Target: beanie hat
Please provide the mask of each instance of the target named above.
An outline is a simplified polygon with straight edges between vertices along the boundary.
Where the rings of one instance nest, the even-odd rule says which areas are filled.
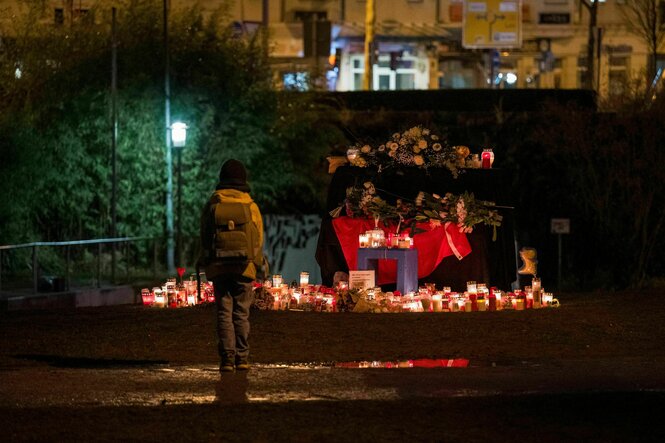
[[[242,162],[234,159],[229,159],[221,167],[219,175],[219,182],[216,189],[236,189],[245,192],[249,192],[249,187],[247,183],[247,172]]]

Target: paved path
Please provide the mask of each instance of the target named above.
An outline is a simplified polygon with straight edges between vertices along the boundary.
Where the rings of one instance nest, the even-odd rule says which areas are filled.
[[[149,364],[139,367],[55,367],[44,363],[6,368],[1,372],[0,407],[37,407],[52,406],[73,407],[162,405],[166,404],[255,403],[259,402],[384,400],[389,401],[418,398],[459,397],[536,394],[619,392],[665,392],[665,370],[660,363],[632,365],[628,362],[560,362],[548,365],[525,362],[509,366],[473,366],[466,368],[347,369],[325,365],[254,365],[251,371],[219,375],[215,366],[196,365],[176,366],[165,364]]]

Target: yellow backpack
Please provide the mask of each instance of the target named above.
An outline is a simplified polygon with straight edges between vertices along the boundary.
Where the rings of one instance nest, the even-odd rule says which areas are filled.
[[[215,232],[212,251],[212,259],[228,263],[244,263],[253,262],[259,266],[263,263],[263,259],[258,230],[256,224],[252,222],[250,204],[245,203],[216,201],[211,204],[211,213],[214,217]]]

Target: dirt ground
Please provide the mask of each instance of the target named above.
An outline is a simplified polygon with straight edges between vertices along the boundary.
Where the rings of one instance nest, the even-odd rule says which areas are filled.
[[[562,307],[527,311],[373,314],[252,311],[251,360],[257,364],[290,363],[323,363],[357,361],[395,361],[422,358],[468,358],[471,366],[449,377],[442,369],[408,373],[379,369],[390,378],[403,377],[413,385],[397,400],[315,401],[290,401],[278,403],[188,404],[153,406],[34,406],[0,401],[0,438],[11,441],[162,441],[167,439],[182,441],[460,441],[662,441],[665,393],[665,307],[662,291],[556,294]],[[0,313],[0,394],[27,386],[9,386],[7,380],[23,380],[16,373],[46,374],[54,367],[86,368],[141,365],[217,365],[213,306],[173,309],[119,306],[89,309]],[[451,396],[423,394],[428,390],[417,385],[419,378],[436,384],[440,391],[448,378],[464,377],[468,386],[482,385],[497,368],[520,375],[523,389],[516,395]],[[524,371],[524,367],[542,367],[554,377],[560,368],[578,390],[528,393],[531,381],[541,383],[534,371]],[[584,383],[611,373],[616,377],[602,386]],[[218,392],[238,382],[220,380],[215,381]],[[35,390],[47,389],[35,382]]]

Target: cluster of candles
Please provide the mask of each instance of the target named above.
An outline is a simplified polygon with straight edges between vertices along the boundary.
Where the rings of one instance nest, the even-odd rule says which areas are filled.
[[[544,292],[540,279],[534,277],[531,285],[511,292],[504,292],[494,287],[488,288],[486,284],[472,281],[467,282],[467,290],[460,293],[451,291],[451,287],[443,287],[441,291],[436,289],[435,284],[429,283],[419,289],[417,293],[413,292],[403,295],[396,292],[383,292],[380,287],[365,289],[359,293],[370,303],[378,307],[380,312],[462,312],[536,309],[546,307],[554,307],[560,305],[552,293]],[[336,288],[328,288],[318,285],[309,285],[309,273],[301,272],[299,284],[294,283],[290,286],[284,282],[282,276],[277,274],[264,282],[262,286],[272,297],[272,303],[268,303],[264,308],[275,310],[295,310],[329,312],[337,312],[337,303],[336,296],[348,290],[348,282],[344,281],[339,282]]]
[[[378,248],[387,247],[408,249],[413,247],[413,239],[407,234],[395,234],[389,233],[387,239],[383,230],[379,229],[376,229],[367,231],[363,234],[359,234],[359,248]]]
[[[413,292],[403,295],[396,292],[383,292],[380,287],[370,288],[360,291],[360,295],[369,303],[381,307],[380,312],[462,312],[536,309],[546,307],[557,307],[559,303],[552,293],[545,292],[539,278],[533,277],[531,285],[511,292],[504,292],[494,287],[489,287],[484,283],[469,281],[465,292],[453,292],[449,286],[438,290],[432,282],[420,287],[417,293]],[[273,298],[264,308],[272,310],[291,310],[325,312],[337,312],[337,295],[349,291],[348,282],[341,281],[333,288],[309,284],[309,272],[301,272],[298,283],[286,284],[281,274],[276,274],[259,285]],[[142,304],[147,306],[175,308],[215,302],[213,284],[207,281],[202,272],[200,296],[197,287],[196,275],[192,275],[188,281],[177,283],[175,278],[169,278],[163,286],[141,289]]]
[[[278,274],[273,275],[271,279],[267,279],[263,284],[263,288],[272,296],[272,302],[266,306],[267,309],[276,310],[295,310],[325,312],[334,312],[336,303],[334,290],[320,285],[313,285],[309,284],[309,272],[301,272],[298,284],[289,285],[283,281],[282,275]]]
[[[208,282],[204,273],[201,273],[201,280],[200,297],[197,287],[196,275],[190,276],[190,280],[176,283],[176,278],[169,278],[162,287],[144,288],[140,291],[143,305],[163,308],[165,307],[174,308],[214,302],[214,290],[212,282]]]
[[[420,288],[417,295],[412,295],[408,310],[431,312],[462,312],[485,311],[495,311],[507,309],[522,310],[558,306],[559,302],[554,298],[552,293],[544,292],[539,278],[534,277],[531,285],[511,292],[504,292],[494,287],[488,288],[486,284],[473,281],[467,282],[467,290],[462,293],[452,292],[449,287],[445,287],[438,292],[432,283]]]

